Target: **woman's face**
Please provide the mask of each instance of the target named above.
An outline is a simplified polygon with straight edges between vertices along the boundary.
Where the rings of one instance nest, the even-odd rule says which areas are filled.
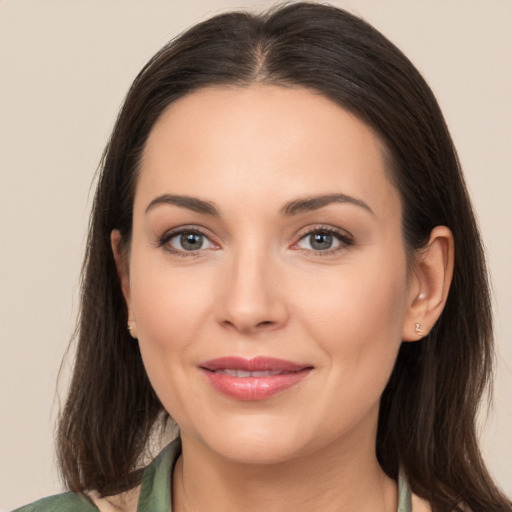
[[[380,396],[390,375],[401,342],[411,297],[401,226],[401,202],[396,189],[386,177],[384,151],[378,138],[364,123],[324,97],[301,88],[255,85],[243,88],[227,87],[209,88],[191,94],[170,105],[152,130],[144,152],[135,197],[128,276],[122,277],[133,334],[138,338],[147,374],[164,407],[179,424],[184,442],[235,461],[267,463],[292,459],[324,449],[359,450],[374,442]]]

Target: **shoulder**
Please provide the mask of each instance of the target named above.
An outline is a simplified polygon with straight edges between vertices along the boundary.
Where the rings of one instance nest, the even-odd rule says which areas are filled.
[[[142,485],[119,495],[101,498],[96,492],[92,492],[87,496],[70,492],[48,497],[17,509],[11,512],[135,512],[139,501],[145,504],[147,510],[171,510],[170,500],[171,496],[171,475],[175,463],[181,452],[181,440],[177,438],[163,449],[159,454],[144,471]],[[156,503],[165,503],[164,508],[152,506]]]
[[[44,498],[33,503],[14,510],[13,512],[98,512],[99,509],[95,506],[93,502],[83,495],[70,492],[65,493]]]
[[[136,512],[140,493],[140,486],[121,494],[101,498],[96,492],[91,493],[89,497],[101,512]]]
[[[412,494],[411,499],[412,497],[412,511],[415,512],[432,512],[432,510],[429,504],[429,503],[413,493],[410,494]]]
[[[126,493],[119,495],[106,498],[100,498],[96,493],[92,493],[89,497],[69,492],[44,498],[33,503],[14,510],[13,512],[131,512],[136,510],[138,495],[140,488],[136,488]]]
[[[140,488],[136,488],[128,492],[106,498],[100,498],[95,492],[88,496],[69,492],[44,498],[33,503],[14,510],[13,512],[131,512],[136,510],[138,495]]]

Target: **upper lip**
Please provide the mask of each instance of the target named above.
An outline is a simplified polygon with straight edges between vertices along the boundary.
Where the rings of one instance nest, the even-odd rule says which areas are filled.
[[[303,370],[308,368],[312,368],[311,365],[303,364],[276,358],[261,356],[249,359],[236,356],[227,356],[206,361],[200,364],[199,367],[210,371],[229,369],[243,370],[251,372],[268,371],[293,372]]]

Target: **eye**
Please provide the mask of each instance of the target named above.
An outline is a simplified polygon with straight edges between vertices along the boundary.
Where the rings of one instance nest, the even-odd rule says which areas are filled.
[[[317,232],[308,235],[302,238],[299,242],[299,247],[307,249],[311,249],[317,251],[321,251],[330,249],[337,244],[339,244],[339,240],[336,240],[330,233],[322,232]]]
[[[328,254],[336,251],[353,244],[351,237],[346,234],[341,233],[331,228],[316,228],[302,236],[296,245],[296,247],[307,251],[322,252]]]
[[[179,231],[174,231],[166,234],[160,241],[159,245],[164,246],[171,252],[178,253],[182,253],[187,252],[191,253],[207,249],[211,249],[217,247],[213,243],[207,236],[200,232],[195,230],[183,230]]]

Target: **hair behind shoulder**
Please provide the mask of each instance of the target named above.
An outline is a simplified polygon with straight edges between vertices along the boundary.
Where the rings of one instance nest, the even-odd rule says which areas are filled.
[[[377,456],[386,473],[395,478],[402,464],[414,492],[431,503],[434,511],[462,510],[458,504],[465,503],[474,511],[511,511],[511,505],[492,482],[479,451],[475,424],[478,406],[492,375],[492,323],[488,281],[482,244],[453,144],[437,102],[421,75],[398,49],[365,21],[335,7],[310,3],[295,3],[279,6],[260,16],[241,12],[221,14],[195,26],[161,49],[138,74],[125,100],[103,158],[92,212],[82,278],[81,306],[75,367],[67,402],[61,414],[58,432],[58,453],[64,482],[73,491],[97,490],[101,495],[112,495],[134,487],[140,481],[140,461],[158,417],[166,414],[147,379],[138,346],[126,329],[127,314],[110,245],[110,232],[118,228],[128,248],[131,231],[133,198],[141,153],[152,126],[170,103],[199,88],[215,85],[247,86],[255,82],[303,87],[320,92],[369,124],[383,139],[389,155],[389,175],[402,197],[404,241],[410,254],[426,245],[432,228],[443,224],[452,230],[455,241],[455,272],[445,311],[428,336],[420,342],[403,344],[392,375],[382,397],[378,429]]]

